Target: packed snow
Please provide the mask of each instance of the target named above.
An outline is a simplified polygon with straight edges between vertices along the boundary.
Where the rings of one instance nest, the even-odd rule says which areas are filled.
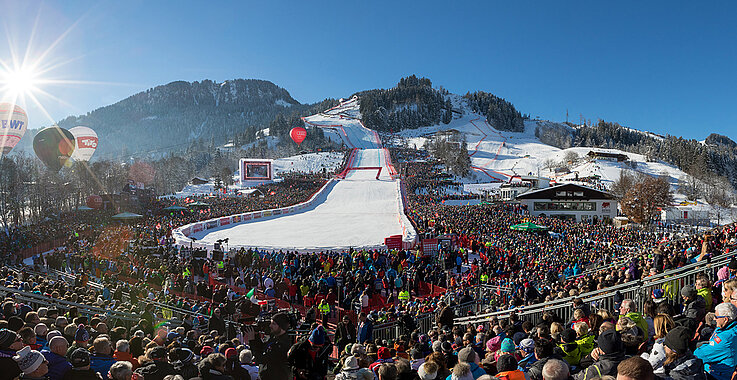
[[[350,160],[352,168],[382,167],[380,178],[376,179],[378,169],[347,170],[344,179],[330,181],[307,208],[292,214],[273,216],[250,222],[214,228],[193,234],[199,245],[212,247],[217,240],[228,238],[230,247],[257,247],[263,249],[287,249],[307,251],[335,250],[352,248],[382,248],[386,237],[403,234],[405,242],[414,241],[417,235],[403,211],[399,182],[391,176],[392,165],[386,161],[386,151],[381,148],[381,141],[374,131],[366,128],[360,123],[357,98],[353,98],[328,111],[304,119],[308,127],[318,127],[339,133],[346,146],[357,149]],[[283,160],[274,167],[284,169],[294,165],[309,165],[310,158],[303,159]],[[338,156],[331,156],[334,160],[339,165]]]

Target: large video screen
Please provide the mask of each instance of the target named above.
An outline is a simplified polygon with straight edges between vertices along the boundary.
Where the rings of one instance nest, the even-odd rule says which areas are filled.
[[[270,179],[270,163],[266,163],[244,162],[245,170],[245,175],[243,175],[243,180],[256,179]]]

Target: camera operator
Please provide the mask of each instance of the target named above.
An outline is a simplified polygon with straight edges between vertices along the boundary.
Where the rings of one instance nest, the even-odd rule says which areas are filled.
[[[269,326],[269,338],[265,343],[252,327],[247,327],[245,331],[245,338],[248,342],[259,366],[259,375],[262,380],[275,380],[292,379],[291,369],[287,359],[287,353],[292,345],[292,340],[286,331],[290,328],[290,317],[285,313],[277,313],[271,319]]]

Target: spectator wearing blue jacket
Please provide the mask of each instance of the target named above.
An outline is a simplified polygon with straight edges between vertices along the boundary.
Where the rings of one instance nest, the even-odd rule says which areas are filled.
[[[359,343],[364,343],[372,340],[373,326],[371,320],[367,316],[365,312],[361,312],[359,315],[359,322],[357,328],[357,337]]]
[[[732,374],[737,366],[737,307],[729,303],[720,303],[715,310],[715,315],[717,327],[710,339],[708,343],[704,343],[694,351],[694,355],[703,361],[706,373],[718,380],[727,380],[731,379]]]
[[[50,340],[48,349],[41,350],[41,353],[48,362],[48,369],[47,377],[51,380],[61,380],[64,376],[72,367],[71,363],[66,358],[66,354],[69,345],[65,337],[59,336],[55,336]]]
[[[94,353],[90,359],[91,370],[99,374],[104,378],[106,377],[111,367],[116,361],[113,356],[113,353],[110,341],[105,337],[98,337],[93,341]]]

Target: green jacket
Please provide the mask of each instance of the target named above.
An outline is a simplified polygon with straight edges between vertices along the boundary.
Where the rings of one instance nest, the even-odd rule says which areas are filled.
[[[560,343],[556,346],[561,350],[561,356],[569,365],[574,366],[578,366],[582,357],[580,347],[576,344],[576,348],[570,351],[566,351],[565,346],[569,345],[564,343]]]
[[[576,340],[580,353],[580,357],[584,357],[588,355],[593,351],[594,347],[594,337],[591,333],[586,335]]]
[[[625,316],[632,320],[634,322],[635,322],[638,327],[642,329],[644,336],[648,336],[649,329],[648,326],[647,322],[642,316],[640,313],[632,312],[628,312]]]

